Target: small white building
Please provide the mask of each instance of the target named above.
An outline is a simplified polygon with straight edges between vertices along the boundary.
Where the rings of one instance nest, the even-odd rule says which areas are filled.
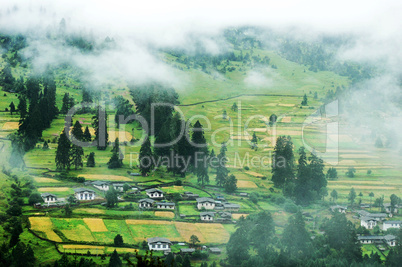
[[[95,191],[91,190],[92,189],[80,188],[76,188],[78,189],[74,189],[76,199],[81,200],[94,200],[95,198]]]
[[[174,210],[175,208],[175,203],[169,202],[158,202],[157,204],[156,202],[157,209],[167,209]]]
[[[384,221],[383,224],[383,230],[385,231],[391,228],[395,228],[400,229],[401,227],[402,221]]]
[[[152,199],[148,199],[148,198],[146,199],[140,199],[139,202],[139,208],[151,209],[152,208],[155,201]]]
[[[202,212],[201,211],[200,216],[201,221],[209,221],[209,222],[213,221],[215,216],[215,212]]]
[[[396,237],[393,235],[386,235],[385,237],[384,235],[384,240],[388,245],[394,247],[392,246],[396,246]]]
[[[108,191],[109,189],[109,182],[105,181],[94,181],[92,184],[94,187],[102,191]]]
[[[123,192],[124,190],[124,184],[122,183],[114,183],[112,184],[115,190],[119,192]]]
[[[330,208],[332,212],[335,212],[346,213],[347,207],[338,205],[333,205],[335,206],[331,206]]]
[[[49,193],[42,193],[41,196],[44,202],[47,203],[53,203],[57,201],[57,196],[53,194]]]
[[[215,200],[206,197],[196,198],[197,203],[197,207],[200,211],[203,207],[204,208],[207,210],[211,210],[215,208]]]
[[[172,244],[170,240],[165,238],[155,237],[151,238],[149,238],[147,239],[149,250],[161,251],[170,252],[171,249],[170,248]]]
[[[163,191],[160,190],[155,188],[150,188],[152,189],[148,189],[147,188],[146,193],[150,198],[157,199],[163,198]]]
[[[376,225],[377,227],[377,220],[375,218],[367,217],[362,217],[361,220],[361,226],[366,228],[367,229],[373,229]]]

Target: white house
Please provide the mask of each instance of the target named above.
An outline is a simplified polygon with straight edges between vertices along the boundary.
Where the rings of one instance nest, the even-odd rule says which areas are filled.
[[[346,213],[347,207],[338,205],[333,205],[335,206],[331,206],[330,208],[332,212],[335,212]]]
[[[80,188],[76,188],[78,189],[74,189],[75,195],[75,197],[79,200],[91,200],[95,199],[95,191],[91,190],[92,189]]]
[[[201,221],[213,221],[215,216],[215,212],[202,212],[201,211],[200,216]]]
[[[392,207],[390,203],[385,203],[383,206],[384,208],[387,213],[391,213],[391,211]],[[395,205],[392,213],[394,214],[398,213],[398,210],[399,206],[397,205]]]
[[[175,203],[167,202],[158,202],[157,204],[156,202],[157,209],[169,209],[174,210],[175,208]]]
[[[108,191],[109,189],[109,182],[105,181],[95,181],[91,184],[95,187],[100,190],[104,191]]]
[[[363,244],[381,244],[385,243],[389,246],[395,246],[396,244],[396,237],[392,235],[387,235],[385,236],[358,236],[358,240]]]
[[[172,244],[170,240],[165,238],[155,237],[151,238],[149,238],[147,239],[149,250],[161,251],[170,252],[170,247]]]
[[[155,188],[151,188],[146,190],[146,194],[151,198],[158,199],[163,198],[163,191],[160,190]]]
[[[400,229],[401,227],[402,221],[384,221],[383,224],[383,230],[385,231],[391,228],[396,228]]]
[[[196,198],[197,203],[197,207],[200,211],[203,207],[204,208],[208,210],[211,210],[215,208],[215,200],[206,197]]]
[[[361,226],[366,228],[369,229],[373,229],[377,224],[377,220],[373,218],[369,217],[362,217],[361,220]]]
[[[47,203],[53,203],[57,201],[57,199],[56,195],[49,193],[42,193],[41,196],[44,202]]]
[[[124,188],[124,184],[122,183],[114,183],[112,184],[115,190],[119,192],[123,192],[124,191],[123,186]]]
[[[152,199],[148,199],[149,198],[145,199],[140,199],[139,202],[139,207],[142,208],[148,209],[152,208],[155,201]]]

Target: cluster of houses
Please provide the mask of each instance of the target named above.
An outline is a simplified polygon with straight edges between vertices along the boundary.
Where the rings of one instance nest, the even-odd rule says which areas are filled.
[[[396,237],[393,235],[387,235],[383,236],[358,236],[358,240],[363,244],[386,244],[389,246],[395,246],[396,244]]]
[[[204,210],[202,209],[209,210],[216,210],[235,211],[239,211],[240,209],[240,205],[234,203],[224,202],[210,198],[206,197],[196,198],[197,204],[197,208],[200,210]]]

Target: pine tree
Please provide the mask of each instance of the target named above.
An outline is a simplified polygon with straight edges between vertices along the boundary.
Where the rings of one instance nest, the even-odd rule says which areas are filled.
[[[72,136],[77,140],[79,141],[83,141],[83,138],[84,134],[82,130],[82,126],[78,120],[77,120],[74,125],[71,131]]]
[[[99,105],[98,111],[94,117],[93,115],[93,120],[92,125],[95,130],[95,139],[97,143],[97,149],[100,150],[105,150],[107,146],[108,140],[107,121],[106,123],[107,114],[105,110],[101,107]]]
[[[70,157],[71,153],[71,144],[66,135],[63,128],[63,130],[59,137],[57,150],[56,151],[56,156],[55,160],[57,169],[60,170],[69,170],[71,165]]]
[[[281,136],[277,138],[276,143],[272,157],[272,180],[275,186],[284,188],[285,184],[293,182],[294,176],[294,170],[293,172],[294,165],[293,144],[290,137]]]
[[[331,193],[330,195],[332,199],[333,203],[334,202],[337,200],[338,196],[338,194],[336,190],[334,189]]]
[[[161,128],[158,135],[156,136],[154,144],[154,149],[155,155],[159,157],[160,158],[169,156],[172,146],[167,146],[168,143],[171,142],[170,127],[171,123],[171,119],[167,119]]]
[[[220,151],[220,153],[217,157],[218,165],[216,169],[216,178],[215,178],[217,186],[223,186],[225,183],[229,172],[226,167],[227,160],[226,155],[227,148],[225,143],[222,143]]]
[[[30,106],[33,106],[37,104],[38,102],[41,91],[39,81],[38,79],[33,77],[29,77],[26,82],[26,95]]]
[[[224,184],[225,192],[230,194],[231,193],[235,192],[237,189],[237,181],[236,177],[232,174],[226,180]]]
[[[353,187],[352,187],[348,195],[348,200],[350,201],[351,205],[352,207],[353,205],[356,197],[356,193]]]
[[[83,158],[82,158],[84,154],[83,148],[74,144],[72,144],[71,147],[71,162],[73,166],[74,164],[75,170],[76,170],[83,167]]]
[[[121,157],[120,159],[121,155],[119,147],[119,140],[120,139],[116,138],[114,144],[114,146],[112,150],[112,155],[108,163],[107,164],[109,169],[121,168],[123,165],[123,163]]]
[[[90,142],[92,139],[88,126],[87,125],[83,134],[83,138],[82,141],[86,142]]]
[[[86,166],[89,167],[95,167],[95,153],[93,152],[91,152],[88,157],[87,163]]]
[[[302,106],[307,106],[308,105],[308,101],[306,93],[305,95],[304,93],[303,100],[301,103]]]
[[[143,176],[147,176],[147,175],[154,167],[153,153],[151,147],[151,145],[149,137],[146,137],[146,138],[140,149],[139,160],[140,165],[139,168],[142,175]]]
[[[201,123],[197,120],[192,130],[192,137],[191,139],[193,147],[193,164],[194,172],[196,173],[198,182],[202,184],[209,183],[208,168],[208,150],[206,140],[204,136],[204,132]]]
[[[14,115],[12,114],[16,111],[15,106],[13,102],[11,102],[9,106],[10,108],[10,115]]]
[[[286,251],[291,258],[298,259],[303,259],[308,256],[311,250],[311,240],[309,235],[305,227],[305,224],[302,213],[299,211],[293,216],[288,219],[288,224],[285,228],[283,233],[282,242],[286,247]]]
[[[109,261],[109,267],[120,267],[122,266],[122,262],[116,250],[117,249],[115,249],[112,254]]]
[[[21,136],[17,135],[11,135],[11,137],[10,137],[12,149],[9,161],[10,165],[15,168],[24,168],[25,166],[24,157],[23,159],[25,152],[23,142]]]
[[[298,168],[297,177],[294,195],[298,204],[306,205],[309,204],[312,199],[311,184],[312,183],[311,178],[311,172],[308,166],[306,153],[304,147],[299,148],[299,153],[300,157],[298,161]]]
[[[185,127],[186,123],[182,119],[179,113],[176,113],[171,120],[171,130],[170,128],[171,136],[171,140],[176,142],[173,144],[172,151],[173,155],[178,158],[182,158],[186,161],[191,160],[193,150],[191,145],[189,142],[189,135],[187,127]],[[181,177],[185,177],[187,170],[185,165],[183,161],[175,161],[170,163],[170,166],[168,166],[168,170],[172,172],[176,175],[180,175]]]
[[[318,198],[323,197],[319,194],[326,191],[322,191],[323,188],[326,188],[327,184],[327,180],[324,173],[324,164],[322,159],[317,157],[314,153],[311,153],[311,155],[309,158],[310,164],[309,162],[309,167],[311,175],[312,185],[311,183],[312,188],[315,192],[318,197]]]
[[[60,111],[60,113],[65,114],[74,106],[75,102],[73,97],[70,97],[69,93],[65,93],[63,97],[62,103],[62,107]]]

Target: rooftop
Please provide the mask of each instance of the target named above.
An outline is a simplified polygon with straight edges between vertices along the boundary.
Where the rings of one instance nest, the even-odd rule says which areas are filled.
[[[204,197],[200,197],[202,198],[197,198],[196,201],[200,203],[208,202],[212,203],[216,203],[215,202],[212,198]]]
[[[90,189],[84,188],[77,188],[73,190],[75,191],[73,192],[77,193],[86,192],[94,193],[96,192]]]
[[[159,243],[157,242],[164,243],[170,243],[171,245],[171,241],[169,239],[165,238],[158,237],[154,237],[152,238],[148,238],[147,241],[149,243]]]

